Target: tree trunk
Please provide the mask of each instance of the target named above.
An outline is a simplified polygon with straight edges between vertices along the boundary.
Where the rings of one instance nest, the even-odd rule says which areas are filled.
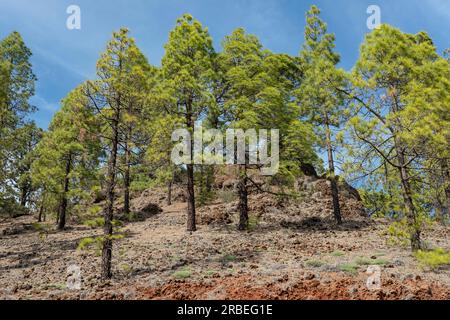
[[[195,128],[194,122],[192,118],[192,101],[190,100],[186,105],[186,124],[191,133],[190,141],[191,163],[187,165],[187,199],[188,203],[187,212],[187,231],[193,232],[196,231],[196,218],[195,201],[194,178],[194,153],[194,145],[193,136]]]
[[[168,206],[172,205],[172,189],[174,181],[175,175],[175,174],[173,171],[171,180],[169,181],[167,185],[168,189],[167,204]]]
[[[237,188],[238,186],[239,204],[238,202],[239,215],[239,219],[238,230],[242,231],[247,230],[248,226],[249,219],[248,214],[248,198],[247,181],[247,177],[245,165],[241,173],[240,181],[239,182]]]
[[[436,216],[439,223],[445,226],[446,224],[446,206],[443,201],[442,202],[439,198],[439,195],[436,195],[437,198],[435,202],[436,202],[435,204]]]
[[[44,203],[42,200],[42,202],[39,209],[38,220],[39,223],[42,222],[44,207]]]
[[[116,172],[117,158],[119,139],[119,121],[120,115],[118,110],[116,110],[115,116],[112,122],[112,130],[113,136],[110,155],[107,172],[107,204],[105,214],[104,235],[102,253],[102,265],[101,276],[102,280],[110,279],[112,276],[111,270],[112,250],[112,243],[113,227],[112,223],[113,219],[114,202],[116,178]],[[120,106],[116,107],[120,109]]]
[[[196,216],[195,207],[194,174],[194,165],[192,164],[188,164],[187,167],[187,184],[188,206],[187,213],[188,217],[187,226],[187,231],[196,231]]]
[[[399,166],[398,168],[400,176],[402,188],[402,192],[404,201],[406,207],[408,223],[412,230],[410,237],[411,247],[412,251],[416,251],[421,249],[421,235],[420,226],[418,225],[417,216],[416,210],[413,202],[411,186],[409,180],[410,179],[408,171],[406,167],[406,160],[404,152],[400,146],[400,144],[396,138],[395,140],[395,146],[397,154],[397,158]]]
[[[213,189],[213,185],[215,181],[214,179],[215,177],[214,175],[215,171],[215,167],[212,165],[211,165],[206,168],[206,191],[210,194]]]
[[[68,158],[66,164],[65,172],[64,185],[64,189],[60,205],[58,226],[58,230],[64,230],[66,222],[67,200],[67,194],[69,190],[69,184],[70,180],[69,176],[71,171],[71,167],[72,157],[69,153]]]
[[[27,186],[23,186],[21,189],[20,200],[20,205],[23,207],[25,207],[27,203],[28,194],[28,190]]]
[[[59,225],[60,215],[60,205],[59,205],[56,211],[56,223],[57,227]],[[62,200],[60,198],[60,204]]]
[[[342,219],[340,207],[338,186],[335,174],[334,160],[333,155],[332,145],[331,138],[331,133],[330,128],[328,124],[326,124],[326,145],[328,157],[329,174],[329,178],[331,185],[331,189],[333,204],[333,211],[334,217],[337,223],[338,224],[342,224]]]
[[[445,225],[447,222],[448,216],[450,212],[450,170],[448,166],[448,162],[446,159],[442,161],[442,168],[444,180],[445,192],[445,201],[443,205],[442,219]]]
[[[127,217],[130,213],[130,186],[131,182],[130,175],[130,169],[131,153],[129,149],[128,151],[128,144],[126,144],[125,149],[126,147],[125,156],[125,163],[124,184],[124,213]]]

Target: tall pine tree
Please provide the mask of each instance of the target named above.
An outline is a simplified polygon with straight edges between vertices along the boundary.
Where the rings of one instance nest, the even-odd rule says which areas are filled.
[[[165,54],[162,60],[162,82],[159,87],[160,99],[164,100],[163,107],[165,112],[182,120],[182,127],[187,129],[191,134],[191,162],[186,164],[187,182],[186,190],[188,206],[187,211],[187,231],[196,231],[196,214],[195,201],[194,178],[193,147],[194,148],[193,138],[195,122],[203,116],[212,100],[212,96],[209,89],[212,75],[212,63],[214,52],[212,45],[212,40],[207,30],[196,20],[191,16],[186,14],[177,21],[177,25],[170,33],[168,42],[165,46]]]
[[[296,94],[301,108],[302,115],[304,116],[315,125],[318,134],[324,142],[323,145],[326,151],[328,162],[328,175],[331,185],[334,218],[339,225],[342,221],[339,198],[338,183],[336,176],[335,154],[336,144],[333,133],[333,129],[339,128],[342,124],[343,120],[344,96],[337,88],[343,87],[345,82],[345,76],[344,72],[336,67],[340,59],[339,55],[333,51],[335,46],[335,36],[327,32],[327,24],[319,18],[320,11],[315,5],[307,13],[305,35],[305,41],[300,56],[302,67],[304,73],[301,85]]]

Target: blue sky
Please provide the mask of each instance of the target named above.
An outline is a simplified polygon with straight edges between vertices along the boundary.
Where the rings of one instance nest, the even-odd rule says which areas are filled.
[[[139,46],[153,64],[159,65],[164,51],[163,47],[177,18],[184,13],[190,13],[208,27],[215,43],[216,49],[220,51],[220,41],[235,28],[243,27],[249,32],[257,35],[265,47],[275,52],[281,52],[297,55],[303,39],[304,15],[310,5],[315,4],[322,9],[322,16],[329,26],[329,31],[335,33],[337,38],[337,49],[342,57],[341,67],[349,70],[357,59],[359,46],[368,30],[366,26],[367,15],[366,10],[370,4],[378,5],[381,9],[382,22],[392,24],[406,32],[413,33],[423,30],[429,32],[440,52],[450,46],[450,0],[230,0],[98,0],[94,1],[82,0],[0,0],[0,39],[15,30],[20,32],[33,53],[32,61],[38,80],[35,96],[32,101],[40,110],[32,116],[40,126],[46,128],[52,116],[59,107],[59,102],[68,92],[85,79],[95,77],[95,63],[110,37],[113,31],[125,26],[130,29]],[[65,9],[72,4],[77,4],[81,9],[81,30],[67,30],[66,25],[67,14]]]

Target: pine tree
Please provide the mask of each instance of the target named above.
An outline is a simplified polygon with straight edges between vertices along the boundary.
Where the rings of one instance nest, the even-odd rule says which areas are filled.
[[[167,205],[172,205],[172,190],[175,178],[179,170],[173,163],[171,159],[172,150],[174,146],[174,144],[171,139],[172,133],[175,130],[181,125],[180,120],[167,114],[160,114],[157,112],[153,112],[150,116],[150,121],[146,122],[146,126],[149,138],[143,164],[146,168],[142,170],[147,176],[151,173],[157,183],[167,186]]]
[[[182,127],[186,128],[191,134],[192,140],[196,121],[203,115],[212,100],[212,96],[209,87],[212,71],[212,61],[214,54],[211,38],[207,29],[203,28],[201,24],[191,16],[187,14],[178,19],[176,26],[170,33],[168,42],[165,46],[165,54],[162,60],[161,74],[163,78],[158,90],[165,112],[176,118],[182,119]],[[193,143],[191,140],[191,163],[186,164],[187,182],[187,231],[196,231],[194,176],[193,151]]]
[[[307,13],[305,35],[305,41],[300,56],[302,67],[304,73],[301,85],[296,94],[302,110],[302,114],[315,125],[319,135],[323,140],[328,159],[328,173],[331,184],[331,189],[333,201],[333,211],[335,220],[338,224],[342,223],[341,213],[339,199],[338,183],[335,172],[335,155],[336,143],[333,139],[333,129],[339,128],[342,124],[344,120],[344,95],[337,88],[345,87],[345,76],[344,72],[336,67],[340,59],[339,55],[333,51],[334,47],[335,36],[327,32],[327,25],[319,17],[320,11],[315,5]]]
[[[21,123],[26,115],[35,109],[28,101],[34,94],[36,77],[32,70],[32,66],[30,62],[31,52],[24,42],[21,36],[18,32],[14,32],[0,42],[0,69],[2,78],[5,82],[2,85],[2,92],[4,103],[2,104],[1,117],[2,122],[0,126],[4,127],[8,126],[13,128]]]
[[[423,182],[422,177],[426,170],[424,164],[432,160],[430,152],[433,148],[440,159],[448,159],[448,133],[445,114],[448,109],[448,63],[439,57],[429,37],[424,32],[413,35],[404,33],[386,24],[369,34],[361,48],[360,56],[353,73],[354,91],[351,95],[355,101],[355,107],[359,114],[350,121],[351,134],[357,143],[354,153],[359,155],[360,159],[372,158],[371,162],[365,161],[360,163],[360,167],[379,167],[386,166],[386,172],[395,173],[395,178],[400,188],[405,214],[407,218],[412,251],[422,248],[421,235],[424,208],[419,204],[423,202]],[[442,121],[437,119],[442,116]]]
[[[417,155],[417,163],[421,166],[416,166],[416,170],[420,168],[420,184],[425,186],[419,189],[430,191],[423,195],[424,206],[432,206],[438,215],[441,222],[446,223],[446,217],[450,211],[450,151],[448,147],[450,140],[450,97],[448,93],[450,89],[450,66],[447,59],[438,55],[431,39],[424,31],[415,35],[416,46],[414,56],[425,61],[416,64],[412,70],[415,76],[411,78],[402,98],[406,108],[401,110],[398,117],[408,130],[402,130],[401,139],[411,147]]]
[[[41,188],[41,205],[45,205],[51,196],[58,203],[57,218],[58,230],[64,230],[70,205],[74,206],[69,200],[71,196],[80,198],[83,192],[90,192],[90,187],[81,190],[85,186],[90,186],[93,182],[84,182],[96,180],[93,176],[98,166],[98,159],[101,151],[98,136],[98,122],[88,105],[87,101],[83,94],[83,85],[74,90],[63,100],[61,109],[54,116],[47,132],[37,146],[35,151],[36,159],[33,163],[31,174],[35,185]]]
[[[218,55],[217,59],[220,64],[216,69],[216,91],[215,117],[223,122],[222,126],[226,128],[247,130],[252,129],[278,129],[280,137],[280,161],[281,173],[274,177],[274,181],[287,174],[292,176],[298,174],[301,164],[315,162],[316,156],[312,145],[316,140],[311,126],[300,120],[298,106],[294,103],[293,94],[298,87],[301,79],[302,73],[298,66],[297,59],[284,54],[274,54],[264,49],[256,36],[248,34],[242,29],[237,29],[223,41],[223,51]],[[247,154],[246,164],[239,165],[239,181],[238,185],[239,211],[238,230],[246,230],[248,226],[248,187],[256,186],[248,171],[256,168],[247,164],[250,150],[246,150]]]
[[[106,51],[102,54],[97,64],[97,70],[98,80],[88,82],[85,88],[84,93],[97,116],[103,122],[103,129],[100,135],[107,153],[106,184],[106,202],[103,245],[102,254],[102,279],[109,279],[112,275],[111,270],[113,231],[114,202],[120,167],[120,156],[124,154],[125,190],[125,196],[129,202],[131,154],[135,146],[134,135],[138,133],[134,130],[142,105],[142,100],[145,96],[147,73],[151,70],[145,58],[136,46],[134,39],[130,38],[126,28],[122,28],[118,32],[114,32],[112,40],[108,43]]]
[[[318,138],[311,123],[299,117],[301,110],[295,98],[303,80],[302,66],[299,58],[290,56],[285,54],[272,54],[267,55],[264,61],[264,72],[266,73],[265,88],[258,96],[258,121],[262,124],[270,123],[273,128],[279,129],[280,141],[280,164],[279,173],[273,179],[287,182],[291,181],[301,174],[304,167],[312,165],[321,166],[320,161],[315,151],[315,147],[318,143]]]
[[[223,111],[227,128],[247,130],[250,129],[256,129],[257,123],[257,110],[256,106],[258,99],[258,94],[262,91],[264,86],[263,77],[263,62],[266,54],[269,53],[263,51],[262,46],[256,36],[247,34],[242,28],[238,28],[231,35],[226,37],[222,44],[223,48],[223,52],[221,58],[224,65],[224,81],[225,89]],[[248,148],[246,148],[246,164],[239,164],[239,181],[237,186],[239,202],[238,203],[239,217],[238,230],[247,230],[249,218],[248,211],[248,189],[249,185],[248,168]]]
[[[43,130],[37,127],[35,123],[31,122],[19,128],[14,131],[14,138],[17,148],[16,146],[9,157],[11,162],[8,166],[9,168],[9,179],[16,190],[18,194],[19,203],[22,207],[26,207],[29,203],[32,194],[35,190],[32,184],[31,175],[31,165],[36,159],[36,155],[34,151],[43,134]]]
[[[147,129],[142,121],[147,93],[150,88],[151,83],[149,79],[155,75],[156,69],[149,64],[146,58],[133,42],[128,51],[128,57],[131,69],[127,71],[126,79],[123,85],[123,91],[126,92],[123,97],[124,103],[126,107],[124,119],[124,132],[123,143],[124,147],[123,162],[123,168],[122,168],[124,183],[124,215],[130,215],[130,187],[132,182],[131,169],[138,164],[144,153],[145,147],[148,143],[146,133]]]
[[[29,98],[33,96],[36,77],[32,70],[32,66],[30,62],[31,52],[26,46],[21,36],[18,32],[13,32],[0,42],[0,207],[2,207],[3,198],[5,195],[10,198],[11,191],[6,179],[12,176],[10,173],[16,171],[20,164],[21,159],[14,159],[13,154],[20,154],[20,146],[15,139],[15,135],[21,134],[25,130],[35,128],[31,125],[20,132],[15,132],[26,123],[26,115],[35,109],[29,102]]]

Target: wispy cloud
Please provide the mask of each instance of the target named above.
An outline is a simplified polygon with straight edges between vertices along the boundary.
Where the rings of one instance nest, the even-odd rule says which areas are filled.
[[[31,104],[37,107],[41,110],[50,112],[54,113],[55,112],[59,109],[59,103],[53,103],[49,102],[45,99],[37,94],[30,99]]]
[[[43,59],[48,61],[51,64],[55,64],[61,67],[67,71],[83,79],[89,79],[90,75],[87,73],[80,70],[72,65],[68,63],[61,57],[48,50],[41,48],[40,46],[34,45],[33,48],[34,48],[34,52],[36,55],[40,55]]]
[[[32,63],[38,79],[36,95],[32,102],[41,109],[33,117],[45,125],[59,106],[59,101],[83,80],[95,78],[95,63],[111,36],[111,32],[122,26],[129,27],[139,46],[147,55],[152,63],[158,65],[170,30],[174,26],[176,18],[186,12],[191,13],[209,29],[215,41],[216,48],[220,51],[220,41],[235,28],[244,27],[247,32],[257,35],[265,47],[275,52],[281,52],[297,55],[302,42],[305,19],[305,12],[311,4],[317,4],[321,9],[330,31],[336,34],[337,51],[342,55],[342,67],[348,69],[352,67],[358,56],[358,48],[368,30],[366,26],[367,13],[366,9],[369,4],[378,4],[382,10],[382,22],[390,23],[406,32],[413,33],[423,30],[428,32],[440,51],[449,46],[448,39],[448,22],[450,18],[450,0],[285,0],[242,0],[222,1],[200,0],[118,0],[113,2],[106,0],[44,0],[39,1],[19,0],[0,0],[0,38],[15,29],[20,32],[33,53]],[[82,16],[82,29],[74,31],[66,28],[67,8],[71,3],[81,6]]]

